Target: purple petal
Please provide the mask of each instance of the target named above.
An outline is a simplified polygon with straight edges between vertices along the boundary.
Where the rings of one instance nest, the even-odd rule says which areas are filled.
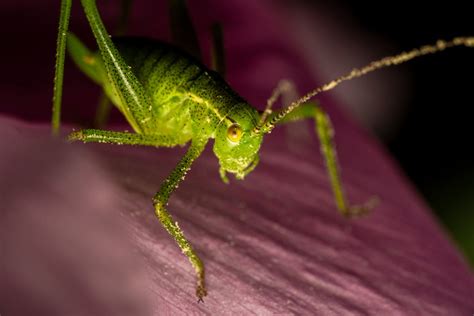
[[[0,147],[3,155],[0,164],[0,188],[2,205],[0,211],[0,313],[7,315],[30,315],[89,314],[100,315],[112,314],[147,315],[147,294],[143,259],[134,248],[129,228],[117,210],[120,206],[115,199],[121,192],[88,152],[80,148],[66,145],[50,139],[48,129],[1,118],[0,123]]]

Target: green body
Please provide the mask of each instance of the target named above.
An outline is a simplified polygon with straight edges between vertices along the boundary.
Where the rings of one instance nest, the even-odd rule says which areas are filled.
[[[102,86],[105,94],[126,118],[134,132],[118,132],[99,129],[87,129],[74,132],[67,137],[71,141],[96,142],[161,147],[170,147],[190,143],[186,153],[161,186],[153,198],[155,213],[162,225],[175,240],[194,268],[197,276],[196,294],[200,301],[206,294],[204,265],[179,227],[166,208],[169,198],[190,169],[193,161],[199,157],[210,139],[214,139],[214,151],[220,162],[220,176],[224,182],[229,182],[225,172],[234,173],[238,179],[242,179],[255,168],[259,160],[258,153],[265,133],[269,133],[276,125],[308,118],[314,119],[317,124],[316,132],[319,137],[337,207],[345,215],[357,215],[365,212],[370,206],[353,206],[348,204],[343,193],[332,136],[332,128],[328,116],[315,104],[306,102],[317,93],[331,89],[341,82],[364,73],[364,69],[317,89],[276,113],[270,111],[278,96],[287,92],[290,86],[287,81],[282,81],[269,100],[265,111],[260,113],[234,92],[217,72],[208,69],[192,56],[200,56],[197,43],[184,0],[170,0],[172,33],[180,46],[196,52],[191,55],[171,45],[143,38],[119,37],[112,40],[102,22],[94,0],[80,0],[99,49],[97,53],[92,53],[72,34],[67,32],[72,0],[62,0],[57,46],[57,53],[53,105],[52,129],[54,134],[58,133],[60,125],[61,98],[66,42],[70,55],[80,69],[95,82]],[[214,30],[213,64],[220,73],[224,73],[222,33],[218,25]],[[131,0],[122,0],[126,12]],[[101,104],[105,106],[107,97],[103,97]],[[121,21],[119,30],[126,24]]]
[[[232,109],[245,111],[252,115],[248,118],[258,120],[258,113],[236,94],[216,72],[209,70],[194,58],[175,47],[161,42],[143,38],[118,38],[113,40],[119,52],[131,69],[151,99],[153,109],[150,116],[141,122],[137,122],[133,116],[128,115],[119,99],[114,96],[112,87],[107,80],[103,83],[104,89],[111,100],[124,115],[137,133],[150,134],[162,134],[178,136],[177,145],[184,145],[196,135],[214,139],[217,126],[225,121],[227,116]]]
[[[160,139],[168,139],[165,143],[161,140],[157,146],[170,146],[183,145],[194,138],[203,139],[220,139],[215,142],[214,151],[220,159],[223,170],[236,173],[239,178],[243,178],[247,167],[253,162],[258,161],[257,154],[262,138],[261,134],[250,137],[251,131],[257,124],[260,117],[259,113],[229,87],[217,72],[208,69],[193,57],[176,47],[159,41],[136,37],[120,37],[113,40],[115,47],[143,87],[151,102],[151,110],[145,118],[137,118],[116,94],[112,83],[107,77],[107,72],[99,53],[94,54],[93,61],[95,69],[92,79],[102,86],[106,94],[112,102],[122,113],[137,134],[160,136]],[[237,145],[227,138],[227,129],[235,123],[243,129],[243,137]]]

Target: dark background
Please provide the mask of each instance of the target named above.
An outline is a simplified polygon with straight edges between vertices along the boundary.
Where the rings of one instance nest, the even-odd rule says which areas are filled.
[[[411,76],[411,91],[399,128],[393,131],[390,138],[383,140],[390,150],[445,225],[473,264],[474,260],[474,240],[472,232],[474,228],[474,156],[472,148],[473,127],[472,123],[474,60],[474,50],[465,48],[457,48],[432,56],[427,56],[399,67],[405,67]],[[337,10],[344,10],[365,31],[386,39],[401,50],[407,50],[424,44],[433,43],[438,39],[450,39],[457,36],[474,36],[473,14],[468,1],[428,2],[406,1],[366,3],[339,0],[331,2],[330,6]],[[316,8],[316,1],[301,1],[306,5]]]

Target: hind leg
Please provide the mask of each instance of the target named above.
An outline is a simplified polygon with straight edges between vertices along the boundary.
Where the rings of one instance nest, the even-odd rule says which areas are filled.
[[[112,106],[110,99],[106,96],[105,92],[102,91],[100,96],[98,100],[98,103],[93,125],[96,128],[103,128],[107,123],[111,112]],[[127,29],[131,10],[132,0],[121,0],[121,12],[117,26],[116,30],[112,33],[116,36],[124,35]]]

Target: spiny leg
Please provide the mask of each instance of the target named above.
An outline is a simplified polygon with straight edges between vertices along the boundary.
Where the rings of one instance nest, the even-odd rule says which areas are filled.
[[[107,74],[107,78],[112,86],[114,92],[120,101],[122,113],[126,116],[128,122],[131,124],[135,131],[144,132],[150,132],[150,127],[147,123],[153,116],[150,97],[145,92],[143,87],[136,77],[133,72],[124,61],[112,41],[102,22],[94,0],[81,0],[85,13],[99,48]]]
[[[126,145],[140,145],[144,146],[167,147],[171,147],[177,145],[176,139],[167,135],[146,135],[134,133],[109,131],[93,129],[86,129],[73,132],[67,137],[68,141],[83,141],[84,143],[93,142]]]
[[[316,133],[320,141],[321,148],[321,152],[324,158],[333,193],[338,210],[345,216],[355,216],[363,214],[372,209],[377,202],[377,198],[372,198],[363,205],[350,205],[345,196],[340,174],[340,168],[337,160],[337,156],[334,141],[333,142],[334,133],[331,122],[328,115],[320,107],[313,103],[305,103],[290,113],[279,122],[284,123],[292,122],[307,118],[314,118],[316,126],[315,127]]]
[[[165,208],[168,202],[170,196],[178,186],[190,169],[192,163],[203,151],[207,141],[205,140],[193,140],[188,150],[185,155],[163,183],[153,199],[156,214],[162,224],[168,232],[176,241],[184,255],[188,258],[196,272],[197,280],[196,294],[198,298],[198,301],[203,301],[203,297],[207,295],[205,284],[205,275],[204,266],[201,260],[195,252],[189,242],[185,237],[181,229]]]
[[[93,124],[94,128],[101,128],[105,126],[108,120],[112,106],[111,102],[104,92],[103,90],[99,96],[97,108]],[[125,34],[128,24],[131,10],[132,0],[121,0],[121,11],[117,27],[114,33],[113,32],[114,36],[121,36]]]
[[[187,9],[186,0],[169,0],[170,19],[173,42],[180,47],[195,57],[199,60],[202,61],[199,45],[197,38],[196,32],[194,28]]]
[[[62,95],[64,71],[64,66],[66,43],[66,39],[69,22],[71,7],[71,0],[65,0],[61,1],[60,18],[57,41],[54,86],[53,97],[52,120],[52,131],[53,135],[57,135],[59,133]]]
[[[212,32],[212,52],[211,56],[212,60],[212,69],[220,74],[225,79],[226,71],[225,56],[224,43],[222,27],[220,23],[216,23],[212,25],[211,34]]]

